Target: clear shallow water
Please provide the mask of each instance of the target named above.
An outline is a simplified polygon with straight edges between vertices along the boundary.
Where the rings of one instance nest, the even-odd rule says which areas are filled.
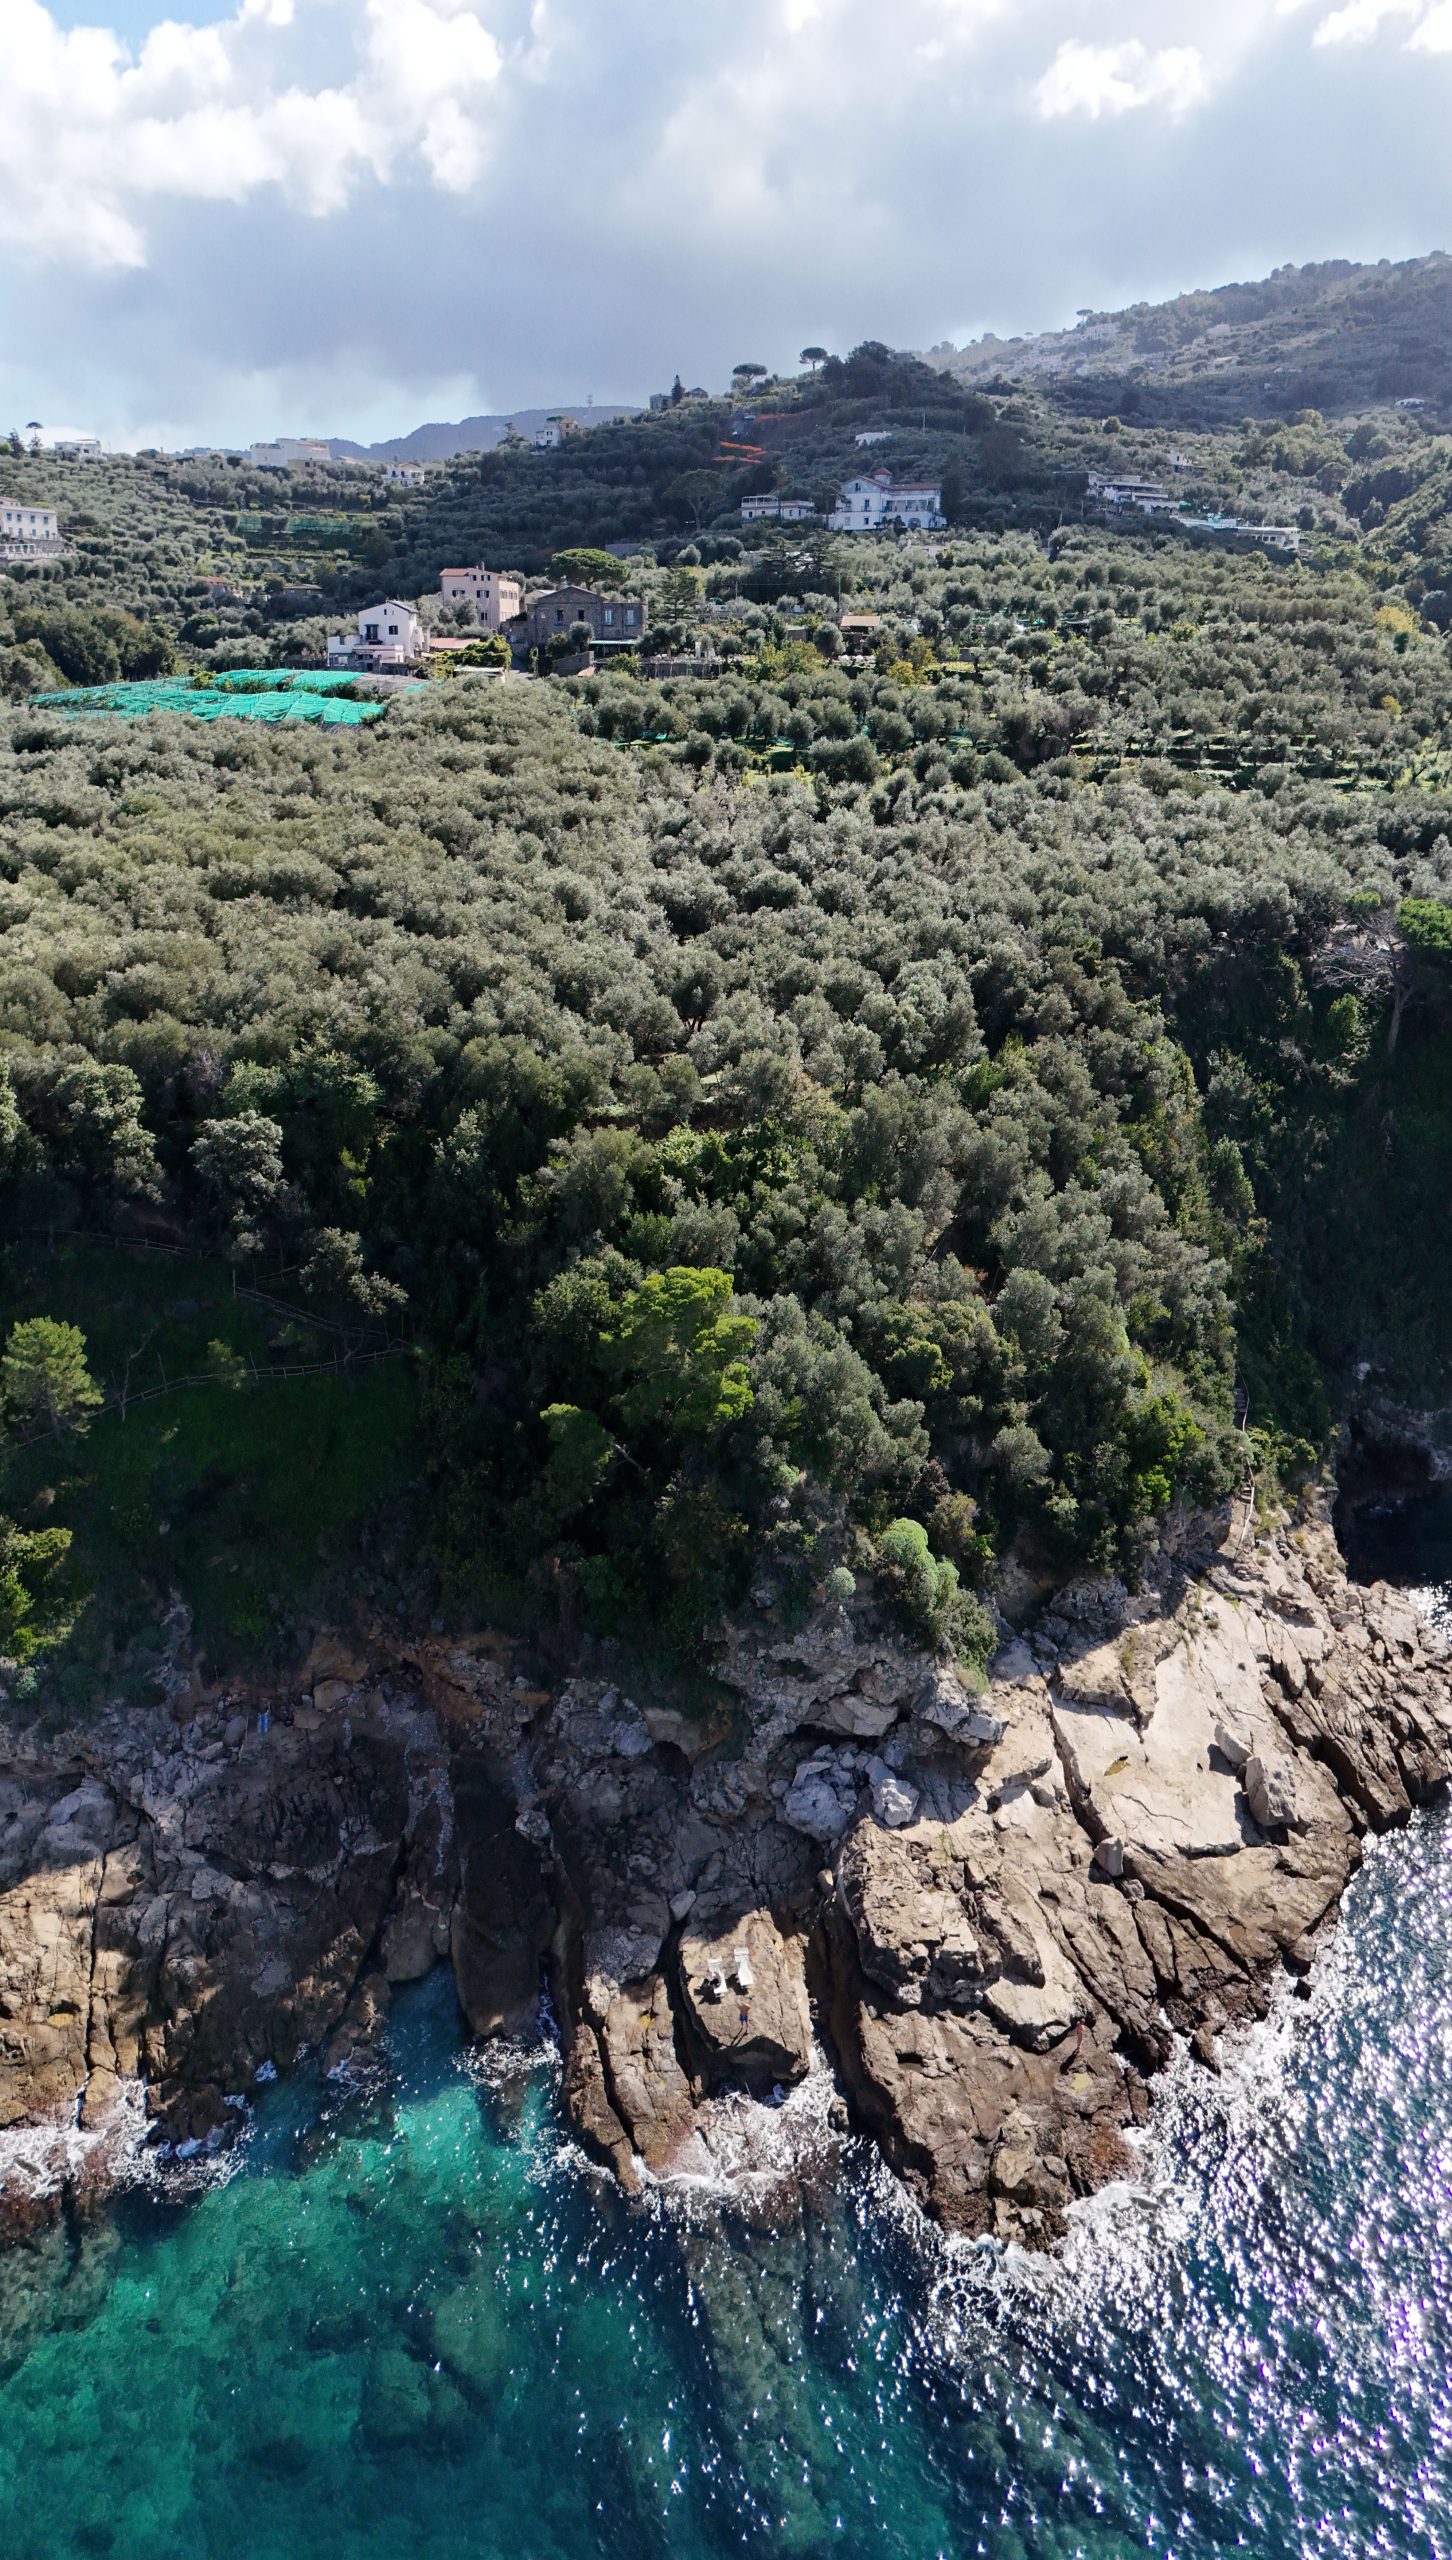
[[[264,2093],[251,2140],[227,2181],[186,2204],[139,2191],[94,2222],[0,2257],[0,2547],[7,2560],[236,2560],[460,2560],[648,2560],[732,2553],[1066,2555],[1452,2555],[1452,1817],[1436,1807],[1371,1855],[1309,2003],[1290,1998],[1218,2081],[1187,2066],[1167,2087],[1137,2185],[1096,2200],[1057,2265],[950,2248],[921,2226],[871,2159],[827,2133],[824,2090],[809,2089],[781,2114],[727,2112],[715,2145],[736,2186],[628,2206],[558,2139],[550,2063],[467,2063],[447,1982],[424,1986],[395,2012],[389,2086],[368,2098],[301,2082]]]

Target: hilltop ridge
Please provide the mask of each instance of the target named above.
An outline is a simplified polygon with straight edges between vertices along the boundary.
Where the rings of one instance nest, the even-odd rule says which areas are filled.
[[[1419,399],[1441,409],[1452,399],[1452,257],[1437,251],[1408,261],[1361,264],[1339,259],[1303,267],[1283,266],[1264,279],[1187,292],[1159,304],[1139,302],[1117,311],[1083,311],[1074,328],[1007,339],[990,335],[960,349],[944,343],[927,352],[926,361],[964,382],[1030,378],[1063,391],[1079,388],[1103,406],[1101,395],[1118,384],[1135,386],[1168,416],[1186,408],[1219,415],[1280,414],[1311,405],[1331,413],[1395,399]]]

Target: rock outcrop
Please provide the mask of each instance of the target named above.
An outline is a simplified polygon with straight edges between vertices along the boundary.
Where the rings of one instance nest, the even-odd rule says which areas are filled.
[[[338,2064],[365,2048],[390,1991],[447,1955],[475,2034],[529,2030],[545,1974],[566,2048],[564,2100],[581,2141],[628,2186],[691,2168],[704,2113],[724,2090],[767,2098],[803,2077],[824,2045],[857,2119],[928,2208],[950,2227],[1048,2244],[1073,2200],[1126,2168],[1125,2131],[1147,2111],[1149,2080],[1183,2036],[1208,2060],[1223,2029],[1261,2013],[1279,1969],[1305,1970],[1371,1829],[1396,1821],[1452,1768],[1452,1690],[1438,1642],[1397,1594],[1350,1587],[1324,1525],[1255,1538],[1245,1522],[1199,1572],[1132,1599],[1115,1584],[1066,1593],[1030,1637],[1006,1646],[986,1692],[837,1610],[792,1639],[738,1633],[722,1658],[714,1708],[641,1705],[599,1678],[534,1689],[498,1640],[323,1649],[263,1732],[256,1700],[205,1698],[179,1678],[171,1704],[148,1717],[105,1715],[54,1744],[16,1735],[0,1754],[0,2127],[95,2118],[133,2080],[170,2134],[213,2139],[250,2076],[313,2047]]]
[[[144,2080],[152,2110],[179,2139],[201,2139],[224,2123],[228,2101],[264,2066],[287,2067],[341,2021],[391,1928],[397,1950],[408,1938],[407,1886],[422,1892],[427,1869],[441,1921],[456,1901],[448,1833],[439,1802],[443,1772],[436,1724],[414,1704],[359,1690],[351,1713],[304,1711],[288,1725],[232,1712],[179,1726],[170,1712],[104,1717],[53,1755],[31,1747],[0,1759],[0,2128],[73,2119],[96,2126],[129,2081]],[[415,1950],[398,1978],[421,1969]]]

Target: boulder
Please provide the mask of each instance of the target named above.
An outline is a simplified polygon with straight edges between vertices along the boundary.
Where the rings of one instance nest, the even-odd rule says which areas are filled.
[[[889,1829],[900,1829],[916,1820],[920,1800],[919,1791],[877,1757],[868,1762],[865,1774],[870,1791],[873,1818]]]
[[[771,1911],[753,1910],[719,1919],[711,1931],[684,1935],[680,1949],[680,1978],[689,2036],[708,2087],[736,2084],[758,2091],[798,2082],[809,2069],[813,2045],[811,2016],[805,1981],[805,1945],[801,1933],[783,1928]]]
[[[999,1710],[992,1694],[981,1694],[968,1689],[955,1671],[936,1664],[912,1702],[915,1716],[963,1747],[971,1749],[990,1748],[1002,1740],[1008,1728],[1009,1716]]]
[[[228,2121],[222,2100],[268,2060],[290,2061],[304,2044],[324,2044],[344,2013],[385,1924],[410,1835],[409,1726],[382,1713],[361,1723],[349,1748],[334,1729],[315,1736],[284,1727],[231,1760],[184,1747],[166,1711],[142,1710],[91,1729],[87,1744],[109,1776],[43,1763],[0,1774],[0,1792],[9,1802],[0,1851],[0,2123],[40,2122],[58,2112],[96,2124],[129,2079],[145,2078],[150,2108],[179,2140],[204,2135]]]
[[[1295,1826],[1298,1817],[1295,1773],[1284,1759],[1264,1759],[1258,1753],[1247,1757],[1243,1770],[1243,1785],[1255,1821],[1264,1832]]]
[[[853,1820],[859,1788],[850,1757],[824,1749],[799,1762],[782,1799],[782,1818],[791,1828],[816,1841],[830,1843],[839,1838]]]
[[[1233,1726],[1223,1717],[1217,1717],[1214,1727],[1214,1744],[1235,1774],[1240,1775],[1251,1755],[1253,1747],[1249,1732]]]
[[[934,1826],[889,1832],[865,1821],[854,1830],[837,1862],[837,1895],[851,1930],[856,1959],[867,1979],[908,2006],[921,2006],[924,2000],[946,2002],[978,1986],[996,1961],[966,1891],[962,1864]]]
[[[1162,1856],[1231,1857],[1244,1847],[1243,1797],[1228,1754],[1214,1752],[1221,1731],[1238,1732],[1242,1718],[1263,1720],[1258,1662],[1233,1604],[1213,1593],[1206,1599],[1195,1645],[1148,1650],[1138,1629],[1065,1667],[1054,1708],[1054,1728],[1072,1794],[1099,1835],[1121,1838],[1128,1848]]]
[[[695,2128],[695,2093],[677,2050],[675,2018],[666,1984],[659,1974],[604,1995],[598,1982],[587,1986],[587,1997],[597,2013],[597,2034],[608,2098],[636,2156],[652,2174],[669,2170]]]

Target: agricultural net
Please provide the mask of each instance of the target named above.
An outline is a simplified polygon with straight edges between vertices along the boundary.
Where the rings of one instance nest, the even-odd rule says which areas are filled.
[[[205,681],[206,690],[241,691],[257,690],[304,691],[325,694],[345,693],[356,686],[357,677],[345,670],[273,669],[239,668],[210,674]]]
[[[272,671],[238,670],[198,685],[181,678],[141,680],[32,696],[33,707],[137,719],[161,711],[200,719],[243,718],[271,723],[300,722],[325,725],[360,725],[380,718],[387,706],[378,700],[340,698],[353,681],[346,675],[321,672],[281,675]]]

